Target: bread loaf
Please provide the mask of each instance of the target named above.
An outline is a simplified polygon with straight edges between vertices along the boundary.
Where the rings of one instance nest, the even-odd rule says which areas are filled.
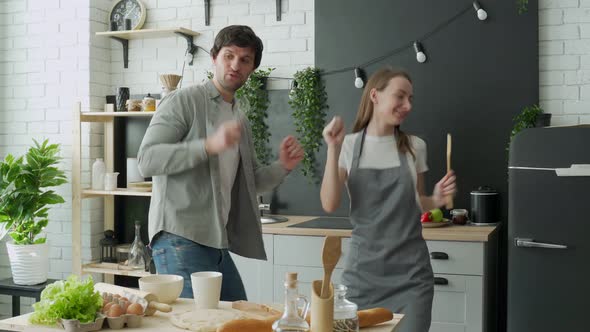
[[[382,323],[387,322],[393,319],[393,314],[390,310],[383,308],[371,308],[373,309],[359,310],[358,313],[359,327],[361,328],[376,325]]]
[[[273,318],[263,320],[255,319],[245,319],[233,320],[226,323],[217,328],[217,332],[272,332],[272,324],[277,319]]]

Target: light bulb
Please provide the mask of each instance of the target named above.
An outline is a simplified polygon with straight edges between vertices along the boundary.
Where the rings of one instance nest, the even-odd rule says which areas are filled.
[[[481,9],[480,8],[477,12],[477,17],[478,15],[479,20],[486,20],[487,16],[487,12],[485,10]]]
[[[416,60],[420,63],[424,63],[427,59],[427,57],[423,50],[421,45],[420,42],[416,41],[415,41],[413,45],[414,49],[416,53]]]
[[[423,63],[425,62],[427,58],[425,53],[423,52],[419,52],[416,54],[416,58],[419,63]]]
[[[354,71],[355,75],[355,79],[354,84],[356,88],[360,88],[359,89],[364,87],[364,82],[362,76],[362,72],[360,68],[355,68]]]
[[[487,19],[487,13],[481,6],[478,1],[474,1],[473,3],[473,7],[476,12],[478,19],[482,21]]]

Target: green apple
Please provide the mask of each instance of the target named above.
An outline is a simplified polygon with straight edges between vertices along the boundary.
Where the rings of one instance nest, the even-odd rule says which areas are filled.
[[[440,209],[436,208],[438,209],[434,209],[430,210],[430,211],[432,215],[432,221],[437,222],[442,222],[443,220],[443,213]]]

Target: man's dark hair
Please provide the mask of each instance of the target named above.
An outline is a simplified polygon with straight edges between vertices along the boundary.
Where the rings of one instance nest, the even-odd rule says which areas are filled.
[[[249,47],[253,49],[255,53],[254,65],[254,69],[258,68],[261,61],[263,46],[261,39],[256,35],[250,27],[243,25],[232,25],[224,28],[218,33],[215,39],[214,44],[211,50],[211,57],[216,58],[222,47],[229,46],[236,46],[244,48]]]

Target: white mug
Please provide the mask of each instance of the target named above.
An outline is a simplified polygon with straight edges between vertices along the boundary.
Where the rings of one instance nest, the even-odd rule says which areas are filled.
[[[208,271],[204,272],[196,272],[191,274],[191,280],[196,309],[214,309],[218,308],[220,297],[222,281],[222,273],[218,272],[211,272]]]

